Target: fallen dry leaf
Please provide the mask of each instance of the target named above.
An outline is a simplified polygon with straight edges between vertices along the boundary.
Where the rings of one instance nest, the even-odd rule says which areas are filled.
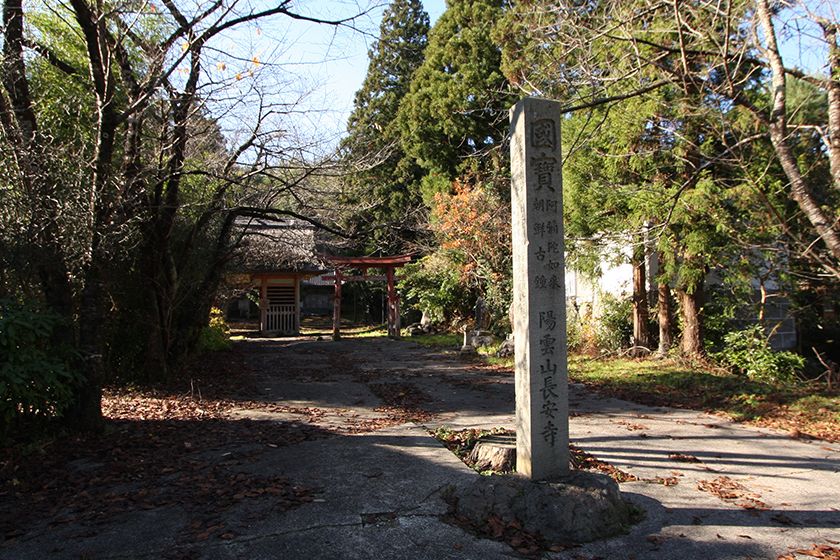
[[[760,500],[760,496],[739,483],[726,476],[721,476],[711,480],[700,480],[697,485],[698,489],[713,494],[722,500],[739,506],[745,509],[763,510],[768,508],[767,504]]]
[[[668,455],[669,459],[680,462],[693,463],[700,463],[701,461],[696,457],[692,455],[677,453],[673,453]]]
[[[827,545],[820,545],[814,544],[810,549],[798,549],[788,554],[778,556],[777,560],[797,560],[797,555],[828,560],[840,560],[840,549]]]

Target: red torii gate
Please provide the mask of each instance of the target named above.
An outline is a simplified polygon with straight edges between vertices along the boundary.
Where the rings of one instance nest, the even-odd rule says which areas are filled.
[[[325,260],[335,267],[335,272],[333,277],[335,289],[333,316],[333,340],[340,340],[341,289],[342,281],[358,281],[385,280],[387,284],[388,314],[388,337],[396,339],[400,339],[400,318],[399,297],[396,290],[394,269],[411,262],[411,255],[406,254],[397,256],[379,257],[350,257],[326,256]],[[384,269],[386,273],[384,277],[380,276],[367,276],[368,268]],[[362,276],[342,275],[342,269],[361,269]]]

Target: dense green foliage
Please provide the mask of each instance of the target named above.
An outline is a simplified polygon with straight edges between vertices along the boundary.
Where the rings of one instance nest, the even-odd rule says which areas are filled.
[[[605,293],[602,297],[602,310],[597,322],[595,333],[596,344],[601,349],[611,351],[617,351],[629,346],[629,342],[632,334],[631,309],[631,300],[614,297]]]
[[[423,61],[413,77],[410,90],[401,104],[398,117],[403,150],[428,174],[438,174],[450,182],[465,171],[491,172],[505,170],[506,156],[500,148],[508,126],[507,110],[513,100],[508,84],[500,70],[501,51],[491,38],[492,28],[502,15],[502,0],[452,0],[429,34],[429,44]],[[429,201],[435,187],[426,188],[425,199]]]
[[[596,280],[604,262],[637,261],[654,251],[659,259],[658,284],[667,284],[679,298],[680,320],[684,353],[702,353],[706,317],[704,292],[711,274],[726,292],[739,294],[741,308],[754,307],[758,316],[756,284],[790,296],[803,286],[792,279],[812,275],[833,259],[801,241],[814,238],[817,211],[807,211],[809,201],[819,203],[830,218],[837,209],[836,190],[827,189],[829,161],[824,140],[807,131],[826,120],[825,81],[812,75],[803,78],[792,72],[783,77],[790,122],[804,128],[791,129],[783,140],[772,135],[784,125],[770,109],[774,93],[768,86],[774,71],[754,41],[763,40],[745,30],[755,24],[768,33],[767,22],[757,20],[765,2],[732,2],[724,18],[705,2],[682,7],[678,18],[668,5],[639,1],[607,1],[588,4],[539,1],[513,3],[494,33],[502,47],[504,75],[523,92],[551,97],[576,108],[563,123],[565,213],[570,263]],[[714,343],[734,325],[715,316]],[[778,30],[793,13],[771,11]],[[727,21],[733,33],[724,39],[718,16]],[[837,294],[837,282],[829,279],[822,285]],[[830,247],[830,231],[821,236]]]
[[[802,372],[805,362],[803,357],[793,353],[784,351],[776,352],[772,349],[762,326],[757,324],[745,329],[728,333],[724,338],[724,347],[716,356],[724,365],[730,368],[735,372],[746,376],[752,380],[775,383],[789,383],[795,381]]]
[[[428,298],[415,288],[411,293],[417,303],[436,299],[435,315],[442,314],[450,321],[470,317],[479,299],[492,317],[494,329],[503,330],[511,297],[510,260],[508,156],[505,141],[507,130],[507,110],[514,99],[500,70],[501,54],[492,37],[492,31],[504,8],[504,3],[497,0],[457,0],[450,3],[431,31],[423,62],[414,74],[410,88],[396,115],[402,148],[423,172],[420,188],[424,203],[431,209],[429,227],[436,248],[429,262],[436,263],[434,271],[426,265],[424,277],[427,284],[450,287],[456,278],[461,301],[442,302],[440,298]]]
[[[811,226],[790,196],[782,156],[766,134],[755,134],[769,122],[764,111],[770,101],[767,73],[753,72],[736,61],[726,71],[739,89],[735,101],[716,84],[693,81],[707,69],[719,80],[723,71],[709,55],[719,43],[722,29],[708,26],[706,6],[694,6],[676,21],[672,11],[640,1],[603,3],[467,1],[451,1],[429,34],[429,44],[395,113],[391,103],[378,115],[382,121],[399,123],[387,135],[397,134],[404,158],[419,169],[419,189],[431,211],[428,225],[433,243],[423,264],[408,269],[405,282],[409,301],[437,318],[469,315],[474,300],[488,301],[496,321],[503,319],[510,298],[509,241],[482,233],[501,228],[487,216],[507,216],[506,109],[515,99],[511,85],[523,94],[550,97],[578,107],[563,120],[564,210],[569,264],[596,283],[606,267],[629,262],[638,268],[653,254],[658,262],[658,275],[647,282],[664,288],[676,317],[665,326],[666,332],[682,336],[681,352],[696,355],[719,348],[728,332],[764,314],[759,292],[791,297],[805,285],[793,279],[814,274],[814,262],[796,244]],[[656,326],[633,305],[633,323],[627,321],[627,302],[584,311],[588,316],[570,327],[573,342],[582,348],[622,349],[630,345],[635,324],[646,327],[645,345],[655,346]],[[786,76],[792,123],[806,125],[826,119],[826,96],[812,81]],[[791,131],[791,145],[810,184],[829,184],[827,157],[818,135]],[[700,32],[691,36],[693,66],[682,64],[674,48],[682,26],[695,26]],[[733,21],[747,21],[756,15],[745,3],[735,3],[727,15]],[[738,27],[730,40],[753,57],[750,36]],[[673,79],[666,66],[644,62],[658,56],[687,73],[683,81]],[[600,31],[613,24],[625,35],[607,38]],[[650,299],[646,292],[634,295],[634,301]],[[829,294],[838,288],[828,281]]]
[[[0,439],[7,434],[9,429],[22,421],[60,416],[71,403],[74,385],[79,381],[79,375],[72,367],[76,356],[72,348],[53,345],[52,340],[56,330],[69,328],[66,322],[56,314],[8,300],[0,300],[0,423]]]
[[[364,250],[397,253],[405,251],[408,244],[415,242],[426,216],[419,208],[421,204],[420,188],[421,170],[413,160],[407,157],[401,145],[399,130],[395,118],[400,104],[408,91],[412,75],[422,62],[429,29],[429,20],[419,0],[394,0],[384,12],[378,40],[371,47],[367,74],[360,90],[356,92],[353,111],[348,120],[347,135],[342,142],[345,160],[350,168],[343,202],[354,207],[351,217],[358,227],[372,232],[367,236]]]
[[[460,281],[460,272],[446,256],[440,252],[436,252],[404,267],[401,274],[400,289],[405,296],[408,304],[419,310],[426,312],[432,321],[445,322],[450,315],[454,311],[461,315],[469,314],[469,303],[468,292]]]

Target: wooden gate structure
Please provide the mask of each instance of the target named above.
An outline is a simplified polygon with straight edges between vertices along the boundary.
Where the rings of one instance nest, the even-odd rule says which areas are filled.
[[[348,257],[319,254],[316,249],[315,227],[306,221],[293,218],[257,218],[241,215],[234,223],[242,235],[241,262],[238,272],[227,275],[226,281],[230,286],[248,289],[255,286],[259,291],[260,333],[264,336],[286,336],[299,334],[301,322],[301,281],[311,277],[321,275],[330,269],[334,270],[334,275],[320,277],[334,282],[333,338],[338,340],[340,335],[341,287],[343,282],[362,281],[385,281],[387,285],[388,315],[388,337],[400,338],[400,308],[395,283],[395,269],[411,262],[411,255],[376,257]],[[382,270],[384,275],[370,277],[367,273],[369,269]],[[349,274],[358,270],[360,274]]]
[[[333,313],[333,340],[340,340],[340,329],[342,286],[342,282],[365,281],[385,281],[387,285],[388,319],[388,336],[393,339],[400,339],[400,302],[396,287],[395,269],[411,262],[411,255],[400,255],[384,257],[348,257],[328,256],[324,259],[334,267],[334,275],[326,278],[334,280],[335,291]],[[368,269],[375,269],[384,270],[385,275],[371,276],[367,274]],[[352,270],[359,270],[361,275],[351,275],[345,273]]]
[[[303,276],[294,274],[278,275],[263,274],[258,276],[260,291],[260,331],[266,335],[298,335],[300,328],[300,281]]]

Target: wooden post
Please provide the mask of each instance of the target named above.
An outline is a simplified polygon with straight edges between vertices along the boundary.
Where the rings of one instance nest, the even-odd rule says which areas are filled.
[[[294,279],[295,283],[295,321],[294,330],[296,335],[300,335],[301,317],[301,277],[295,275]]]
[[[394,298],[395,320],[395,334],[394,338],[398,340],[401,338],[401,328],[400,305],[400,299],[399,294],[395,291]]]
[[[259,305],[260,309],[260,331],[261,335],[265,335],[267,331],[267,312],[268,308],[267,293],[267,281],[265,277],[260,277],[260,301]]]
[[[388,326],[388,336],[391,338],[398,338],[400,334],[396,330],[398,319],[396,316],[396,293],[394,279],[394,266],[390,266],[386,268],[387,288]]]
[[[340,330],[341,308],[341,297],[342,299],[341,286],[342,278],[340,269],[336,269],[335,272],[334,284],[335,288],[334,297],[333,322],[333,335],[332,337],[334,341],[340,340]]]

